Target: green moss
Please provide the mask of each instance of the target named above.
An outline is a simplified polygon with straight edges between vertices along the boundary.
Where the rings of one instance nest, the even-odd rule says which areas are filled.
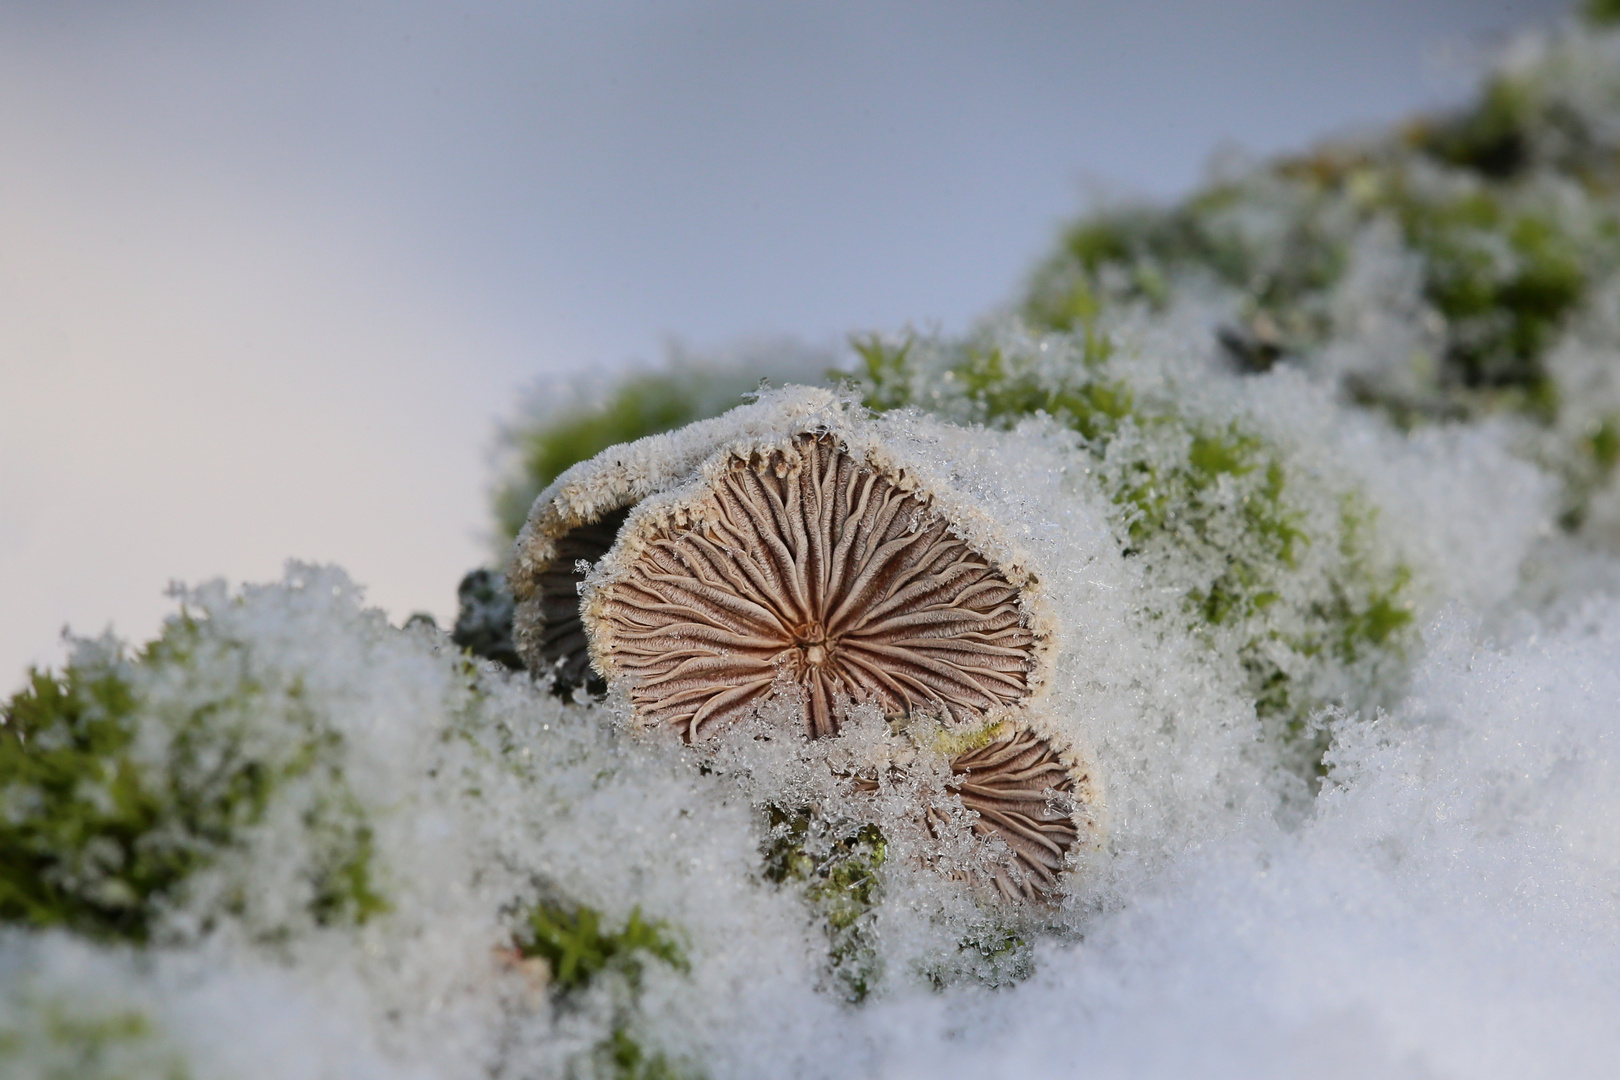
[[[1546,215],[1508,209],[1501,198],[1484,189],[1454,199],[1435,201],[1400,193],[1393,201],[1409,245],[1424,257],[1426,295],[1448,322],[1445,360],[1451,381],[1469,389],[1515,389],[1523,406],[1532,406],[1545,393],[1542,357],[1557,330],[1582,299],[1588,282],[1580,243]]]
[[[1580,9],[1581,13],[1586,20],[1597,26],[1609,26],[1620,23],[1620,0],[1585,0]]]
[[[911,367],[909,356],[913,343],[910,337],[892,344],[875,335],[853,337],[850,344],[859,358],[858,378],[862,385],[864,405],[875,412],[882,412],[914,404],[910,386]]]
[[[656,960],[683,974],[690,971],[689,963],[666,923],[644,919],[638,906],[632,910],[621,929],[605,929],[600,912],[586,905],[545,898],[526,911],[517,944],[521,956],[546,960],[553,998],[565,1006],[608,972],[621,977],[621,998],[613,1003],[612,1030],[573,1064],[578,1071],[605,1080],[681,1080],[699,1075],[678,1065],[662,1053],[648,1052],[634,1034],[646,961]]]
[[[648,1053],[626,1027],[619,1026],[609,1036],[597,1045],[592,1054],[593,1073],[604,1080],[694,1080],[701,1075],[693,1070],[677,1065],[662,1053]]]
[[[762,851],[764,858],[763,877],[772,884],[797,884],[806,902],[822,924],[828,939],[828,972],[844,998],[855,1004],[865,999],[876,986],[883,973],[871,931],[871,914],[881,899],[881,883],[878,873],[887,856],[886,840],[876,825],[844,826],[826,822],[808,809],[788,810],[773,805],[766,808],[769,835]]]
[[[1299,512],[1285,499],[1285,474],[1278,456],[1257,437],[1232,425],[1222,430],[1194,430],[1183,459],[1164,466],[1135,462],[1111,488],[1129,543],[1128,552],[1141,552],[1154,545],[1181,547],[1194,544],[1216,552],[1222,569],[1205,587],[1195,589],[1187,595],[1188,608],[1216,627],[1259,613],[1278,599],[1277,572],[1295,567],[1299,548],[1309,543]],[[1174,424],[1173,420],[1158,418],[1156,424]]]
[[[1354,240],[1394,221],[1406,251],[1417,257],[1423,297],[1440,317],[1437,368],[1416,360],[1411,375],[1378,388],[1353,375],[1350,396],[1412,423],[1508,408],[1551,423],[1560,403],[1543,358],[1595,286],[1620,267],[1620,232],[1613,199],[1620,186],[1620,160],[1599,123],[1581,111],[1593,106],[1566,86],[1571,78],[1597,78],[1586,69],[1598,62],[1577,36],[1558,38],[1538,66],[1492,78],[1469,108],[1411,123],[1397,137],[1343,146],[1272,162],[1216,184],[1173,206],[1099,211],[1067,228],[1026,291],[1022,312],[1032,325],[1049,330],[1095,332],[1115,308],[1161,309],[1178,295],[1225,295],[1234,317],[1216,330],[1216,338],[1240,371],[1263,371],[1285,357],[1312,364],[1336,331],[1335,303]]]
[[[937,993],[966,981],[993,989],[1005,989],[1027,980],[1035,971],[1033,948],[1024,935],[999,921],[985,920],[971,929],[958,944],[954,954],[930,964],[921,974]]]
[[[136,683],[162,671],[188,681],[203,632],[196,622],[181,617],[132,661],[106,654],[70,664],[60,676],[36,671],[0,714],[0,921],[38,927],[59,926],[93,938],[147,942],[164,907],[183,901],[185,880],[237,845],[242,832],[260,821],[282,783],[322,772],[333,795],[305,817],[315,853],[307,871],[312,892],[311,914],[319,923],[362,922],[388,907],[375,882],[373,837],[333,765],[341,741],[310,712],[297,685],[274,707],[266,702],[263,688],[244,677],[197,699],[144,696]],[[250,728],[267,709],[298,733],[284,753],[266,758],[254,749]],[[148,730],[162,754],[136,756],[136,742]],[[212,661],[228,671],[233,645]],[[240,909],[246,897],[227,902]]]
[[[1556,463],[1562,470],[1565,482],[1564,503],[1560,517],[1561,525],[1572,531],[1579,529],[1588,515],[1591,501],[1595,494],[1613,482],[1620,460],[1620,415],[1610,414],[1588,424],[1583,434],[1576,439],[1568,460]]]
[[[937,371],[920,369],[913,351],[916,342],[909,337],[890,343],[875,335],[851,342],[862,362],[857,374],[865,406],[879,412],[913,405],[944,412],[956,420],[1009,428],[1025,417],[1040,414],[1053,416],[1092,440],[1104,440],[1134,409],[1134,396],[1127,385],[1098,374],[1114,348],[1110,339],[1101,335],[1081,332],[1081,362],[1074,371],[1044,372],[1034,358],[968,342],[950,364]],[[912,388],[922,381],[939,388],[922,400]]]
[[[1244,326],[1223,328],[1221,339],[1243,367],[1262,370],[1283,355],[1297,351],[1325,334],[1328,316],[1320,295],[1343,275],[1347,247],[1319,217],[1327,194],[1314,185],[1297,183],[1255,192],[1240,184],[1219,184],[1171,208],[1143,207],[1103,212],[1081,220],[1064,233],[1057,252],[1037,270],[1022,311],[1031,324],[1047,330],[1096,332],[1102,314],[1118,306],[1142,305],[1152,311],[1162,310],[1187,283],[1197,282],[1237,290],[1243,297]],[[1253,227],[1258,218],[1271,222],[1268,228]]]
[[[0,1026],[0,1074],[35,1077],[39,1080],[186,1080],[192,1075],[184,1060],[165,1043],[148,1017],[132,1009],[105,1013],[87,1013],[79,1003],[55,1000],[40,1002],[22,1000],[22,1016],[14,1016],[11,1022],[24,1021],[21,1026]]]
[[[1385,654],[1395,657],[1407,620],[1407,577],[1374,573],[1362,547],[1353,556],[1344,545],[1345,519],[1336,530],[1320,523],[1332,505],[1323,491],[1293,492],[1284,451],[1241,423],[1217,425],[1183,416],[1173,399],[1144,399],[1132,389],[1132,364],[1087,332],[1008,344],[983,341],[864,341],[862,386],[885,407],[919,405],[950,419],[1008,429],[1037,414],[1051,417],[1078,433],[1085,472],[1114,505],[1113,524],[1125,555],[1144,560],[1147,579],[1166,582],[1153,593],[1178,598],[1167,606],[1218,649],[1234,648],[1263,722],[1271,736],[1288,743],[1310,729],[1309,716],[1334,700],[1324,686],[1344,686],[1332,668]],[[1286,751],[1308,774],[1314,750]]]
[[[146,940],[152,899],[167,895],[197,864],[196,851],[145,844],[169,809],[144,780],[130,755],[136,705],[131,687],[114,672],[69,669],[61,678],[34,670],[27,687],[5,705],[0,733],[0,793],[6,811],[0,815],[0,920],[40,927],[58,925],[96,936]]]
[[[1528,129],[1532,120],[1532,103],[1522,84],[1512,79],[1497,76],[1488,83],[1478,103],[1450,117],[1414,124],[1408,130],[1408,140],[1424,152],[1451,166],[1476,171],[1492,178],[1503,179],[1517,175],[1529,165]]]
[[[1606,480],[1613,475],[1617,464],[1620,464],[1620,416],[1610,415],[1597,423],[1588,437],[1582,441],[1582,448],[1590,457],[1600,477]]]
[[[312,831],[328,833],[330,840],[322,847],[332,855],[316,866],[312,875],[313,897],[310,904],[311,914],[320,925],[351,924],[362,925],[372,918],[390,912],[392,905],[379,888],[375,865],[375,845],[372,830],[359,819],[359,809],[351,804],[346,812],[328,819],[314,814],[305,823]]]
[[[550,969],[553,987],[564,996],[584,988],[603,972],[611,970],[622,974],[634,992],[640,989],[645,958],[656,959],[683,973],[689,970],[688,962],[664,923],[643,920],[639,907],[632,910],[624,926],[615,932],[603,929],[600,913],[590,907],[544,900],[528,911],[518,949],[523,956],[544,958]]]
[[[1309,353],[1329,334],[1329,293],[1345,271],[1347,223],[1392,213],[1401,225],[1406,243],[1424,259],[1424,293],[1449,323],[1444,355],[1449,381],[1466,388],[1515,388],[1520,405],[1534,407],[1545,376],[1539,361],[1560,326],[1585,296],[1590,278],[1586,246],[1545,213],[1511,208],[1505,193],[1483,185],[1455,198],[1418,195],[1399,168],[1365,164],[1358,173],[1313,171],[1281,162],[1259,180],[1216,187],[1171,210],[1105,215],[1084,221],[1067,232],[1056,256],[1038,273],[1024,310],[1033,324],[1053,330],[1095,329],[1097,314],[1111,304],[1143,303],[1161,308],[1174,289],[1202,278],[1238,292],[1241,323],[1223,328],[1219,339],[1245,370],[1263,370],[1282,356]],[[1523,156],[1499,146],[1520,128],[1522,108],[1509,82],[1498,82],[1465,130],[1429,136],[1435,153],[1463,167],[1482,168],[1474,158]],[[1246,216],[1270,219],[1270,228],[1251,232],[1233,223]],[[1356,200],[1347,195],[1352,176],[1363,194]]]

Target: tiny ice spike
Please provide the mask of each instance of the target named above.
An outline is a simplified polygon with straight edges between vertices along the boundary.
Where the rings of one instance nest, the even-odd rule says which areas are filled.
[[[994,565],[955,534],[925,496],[903,490],[892,479],[857,461],[829,435],[804,435],[787,449],[734,456],[697,510],[682,523],[660,522],[624,574],[606,585],[594,618],[597,655],[629,679],[632,704],[646,723],[673,726],[689,742],[748,714],[787,682],[803,689],[805,732],[812,738],[837,734],[847,702],[875,701],[889,713],[932,712],[947,720],[975,722],[1028,696],[1035,637],[1020,614],[1017,590]]]

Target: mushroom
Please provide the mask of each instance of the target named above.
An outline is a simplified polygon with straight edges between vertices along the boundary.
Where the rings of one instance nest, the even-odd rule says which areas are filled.
[[[569,530],[552,539],[549,558],[535,566],[525,598],[539,611],[528,641],[528,660],[532,670],[551,673],[554,690],[565,694],[584,684],[599,695],[603,688],[590,671],[588,640],[581,620],[579,587],[590,565],[596,563],[612,545],[631,507],[621,507]]]
[[[971,825],[975,835],[1004,841],[1010,857],[995,861],[990,873],[990,883],[1001,897],[1015,901],[1046,899],[1056,892],[1070,852],[1080,840],[1079,809],[1094,802],[1088,772],[1067,766],[1051,741],[1029,730],[1003,725],[1003,730],[983,746],[956,755],[949,764],[954,777],[947,787],[956,793],[965,809],[976,813]]]
[[[966,739],[966,748],[951,749],[960,739],[921,736],[920,749],[932,745],[949,759],[942,791],[929,785],[915,792],[923,807],[917,819],[936,841],[966,830],[976,839],[977,856],[961,863],[960,856],[928,859],[948,876],[969,882],[991,898],[1019,902],[1049,902],[1057,896],[1071,851],[1095,844],[1098,795],[1086,764],[1053,736],[1032,730],[1023,723],[1005,719]],[[834,774],[846,776],[853,792],[873,794],[884,788],[876,770],[849,771],[834,765]],[[888,766],[889,775],[904,786],[916,754],[903,751]],[[954,810],[951,803],[959,803],[965,814]]]
[[[922,710],[956,724],[981,724],[1029,696],[1037,641],[1021,608],[1020,590],[995,564],[956,533],[930,497],[856,457],[832,434],[811,432],[773,449],[733,451],[696,500],[674,512],[633,514],[617,542],[624,556],[613,571],[589,585],[583,618],[597,670],[628,683],[630,702],[643,724],[673,728],[689,743],[749,714],[784,690],[801,698],[805,734],[813,738],[835,735],[851,703],[874,702],[893,715]]]

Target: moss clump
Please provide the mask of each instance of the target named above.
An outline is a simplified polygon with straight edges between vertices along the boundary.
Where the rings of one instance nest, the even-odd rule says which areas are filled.
[[[1262,371],[1286,356],[1310,361],[1335,332],[1335,296],[1356,235],[1381,223],[1393,223],[1421,269],[1421,294],[1443,327],[1435,394],[1448,395],[1469,409],[1507,404],[1546,416],[1553,399],[1542,360],[1554,338],[1587,295],[1592,279],[1615,264],[1614,225],[1577,229],[1563,219],[1556,201],[1482,182],[1446,182],[1398,158],[1366,157],[1353,169],[1342,159],[1293,161],[1212,191],[1172,210],[1104,214],[1074,226],[1036,278],[1024,305],[1025,316],[1036,326],[1054,330],[1095,329],[1103,312],[1140,303],[1159,310],[1178,295],[1225,294],[1233,318],[1218,331],[1219,343],[1242,371]],[[1469,391],[1494,395],[1476,401]]]
[[[1578,530],[1585,521],[1593,495],[1614,482],[1620,463],[1620,413],[1610,413],[1587,424],[1583,433],[1576,438],[1572,452],[1562,464],[1567,481],[1564,507],[1560,520],[1567,529]]]
[[[877,825],[845,826],[827,822],[807,808],[789,810],[773,805],[766,807],[768,834],[762,849],[764,879],[776,885],[795,883],[828,937],[827,971],[832,985],[851,1003],[863,1001],[876,987],[883,974],[872,933],[872,913],[881,900],[881,883],[878,873],[887,856],[887,843]]]
[[[542,900],[527,912],[518,944],[519,953],[526,958],[544,958],[551,973],[551,984],[559,994],[569,994],[583,989],[604,972],[612,970],[622,975],[634,993],[640,991],[644,959],[656,959],[683,973],[690,971],[688,962],[664,923],[643,920],[639,907],[633,909],[622,928],[616,931],[604,930],[600,913],[590,907]]]
[[[595,1075],[606,1080],[696,1080],[701,1074],[672,1062],[668,1057],[661,1053],[648,1053],[630,1031],[623,1027],[616,1027],[611,1034],[594,1048],[591,1055],[591,1063]]]
[[[1035,973],[1033,949],[1024,935],[997,921],[987,920],[975,926],[958,944],[954,953],[927,966],[922,975],[937,993],[966,980],[994,989],[1005,989],[1024,981]]]
[[[521,455],[521,477],[497,494],[496,513],[502,537],[508,541],[521,529],[535,495],[571,465],[588,459],[611,446],[675,428],[710,415],[712,388],[694,385],[692,381],[675,375],[645,374],[629,378],[615,387],[606,399],[593,407],[521,431],[516,435]],[[735,386],[737,396],[753,387],[750,382]]]
[[[1068,228],[1054,254],[1038,269],[1023,305],[1023,315],[1033,326],[1062,331],[1096,331],[1111,310],[1140,304],[1159,312],[1186,290],[1234,290],[1242,296],[1238,322],[1223,328],[1221,339],[1237,362],[1248,370],[1264,370],[1281,357],[1298,351],[1325,334],[1329,320],[1324,293],[1340,279],[1346,264],[1346,244],[1331,214],[1324,213],[1325,194],[1311,186],[1275,180],[1262,186],[1223,183],[1174,208],[1132,207],[1101,212]]]
[[[1570,395],[1590,392],[1584,384],[1561,386],[1548,361],[1555,345],[1575,328],[1592,348],[1620,348],[1605,305],[1620,269],[1620,149],[1614,102],[1620,99],[1620,67],[1615,64],[1611,6],[1596,2],[1587,8],[1589,27],[1568,26],[1521,42],[1466,108],[1413,120],[1385,137],[1329,145],[1302,155],[1231,169],[1208,187],[1176,205],[1100,209],[1070,226],[1031,280],[1020,310],[1032,327],[1096,334],[1130,318],[1192,304],[1217,315],[1214,341],[1238,370],[1255,373],[1283,360],[1333,373],[1353,401],[1384,411],[1402,425],[1506,411],[1524,415],[1566,441],[1581,437],[1578,424],[1560,425]],[[1572,506],[1581,503],[1578,468],[1569,476]]]
[[[1534,118],[1533,102],[1522,83],[1511,78],[1497,77],[1489,81],[1477,103],[1453,115],[1409,125],[1407,139],[1413,146],[1452,167],[1474,171],[1494,179],[1509,179],[1522,173],[1531,163],[1532,149],[1530,131]]]
[[[681,1080],[698,1075],[658,1052],[648,1052],[635,1034],[646,960],[656,960],[685,975],[691,970],[688,961],[665,922],[644,920],[639,907],[633,909],[620,930],[606,930],[600,912],[586,905],[545,898],[528,909],[523,918],[516,947],[522,957],[546,961],[553,999],[566,1007],[608,973],[618,977],[620,993],[612,1005],[612,1030],[573,1064],[585,1074],[609,1080]]]
[[[219,683],[218,671],[241,671],[239,644],[217,641],[203,623],[183,617],[170,622],[163,635],[131,660],[106,647],[85,647],[60,675],[36,672],[0,713],[0,921],[37,927],[60,926],[89,937],[145,943],[156,932],[165,912],[184,904],[188,880],[240,846],[244,834],[263,819],[278,791],[291,781],[313,782],[321,793],[303,813],[313,855],[305,869],[309,916],[317,923],[362,922],[388,907],[375,882],[373,839],[334,762],[341,740],[306,706],[300,686],[270,701],[264,687],[244,675]],[[243,885],[222,895],[224,909],[208,912],[204,924],[247,903]],[[258,728],[273,715],[285,738],[271,743]]]
[[[168,808],[158,794],[150,790],[130,754],[136,704],[131,687],[114,672],[70,669],[60,678],[35,670],[27,687],[6,704],[0,729],[0,789],[6,804],[0,819],[0,920],[39,927],[60,925],[99,937],[119,937],[142,941],[149,935],[152,900],[168,894],[193,868],[201,855],[194,849],[167,847],[154,850],[142,841],[155,833]]]
[[[1550,416],[1557,406],[1542,360],[1556,333],[1584,296],[1589,271],[1580,242],[1549,213],[1516,207],[1486,191],[1476,190],[1448,200],[1399,195],[1393,200],[1408,243],[1423,256],[1426,269],[1424,291],[1448,326],[1443,360],[1452,383],[1471,390],[1512,390],[1518,394],[1512,403],[1523,410]]]

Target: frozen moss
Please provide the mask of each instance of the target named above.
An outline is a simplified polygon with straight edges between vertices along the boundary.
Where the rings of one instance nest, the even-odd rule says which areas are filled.
[[[260,823],[280,786],[295,780],[313,781],[320,788],[303,813],[315,855],[305,868],[308,913],[318,924],[364,920],[387,908],[372,871],[372,837],[333,760],[340,739],[308,708],[297,682],[274,693],[241,669],[242,643],[218,640],[207,625],[184,615],[171,621],[162,636],[131,658],[107,643],[86,643],[61,674],[34,672],[27,687],[5,704],[0,751],[0,920],[38,927],[59,925],[90,936],[144,942],[158,930],[166,912],[182,903],[188,880],[242,843],[245,834]],[[225,915],[246,901],[240,892],[226,891],[213,915]],[[266,740],[259,728],[272,715],[284,728],[280,740]]]
[[[614,1029],[610,1036],[594,1049],[590,1057],[590,1063],[596,1075],[604,1080],[699,1080],[701,1073],[673,1062],[664,1054],[656,1052],[649,1053],[628,1029],[621,1027]]]
[[[639,907],[633,908],[623,927],[616,931],[606,930],[599,912],[587,906],[543,901],[533,906],[524,919],[518,949],[525,958],[541,958],[547,963],[553,988],[559,993],[568,994],[588,986],[597,976],[610,969],[622,975],[634,992],[640,988],[644,960],[656,959],[679,971],[689,971],[689,964],[665,924],[643,920]]]
[[[883,896],[878,872],[887,858],[887,846],[881,830],[875,824],[839,825],[826,821],[807,807],[790,811],[774,805],[766,807],[768,838],[763,850],[765,880],[778,885],[795,884],[822,926],[828,940],[827,971],[839,994],[852,1003],[861,1002],[876,988],[884,973],[873,937],[871,914]]]
[[[935,991],[941,991],[964,982],[970,982],[993,989],[1006,989],[1024,981],[1035,973],[1034,949],[1024,935],[994,919],[985,919],[964,936],[953,953],[928,965],[923,974]]]
[[[99,1011],[85,1009],[82,1004],[63,1000],[33,1001],[14,1002],[10,1017],[0,1017],[0,1073],[14,1080],[189,1080],[192,1074],[182,1057],[160,1036],[148,1015],[135,1010]]]
[[[1335,381],[1347,398],[1407,426],[1505,413],[1524,418],[1550,434],[1531,454],[1564,474],[1568,527],[1580,528],[1596,474],[1583,447],[1595,422],[1585,401],[1594,391],[1549,361],[1568,342],[1612,353],[1620,344],[1620,331],[1605,306],[1620,268],[1620,42],[1602,5],[1594,5],[1587,26],[1572,25],[1517,40],[1469,106],[1415,119],[1387,135],[1325,145],[1304,155],[1226,167],[1205,189],[1176,205],[1099,208],[1070,227],[1030,281],[1020,311],[1035,328],[1097,336],[1144,315],[1157,321],[1196,307],[1212,328],[1209,344],[1240,372],[1261,372],[1282,361]]]
[[[1377,684],[1369,669],[1400,658],[1409,617],[1406,569],[1377,566],[1365,554],[1370,523],[1338,513],[1337,500],[1350,497],[1324,477],[1291,470],[1288,452],[1243,417],[1220,420],[1186,411],[1190,400],[1163,393],[1158,376],[1094,331],[1038,335],[991,327],[965,341],[872,338],[860,343],[862,389],[877,408],[921,407],[959,421],[1009,429],[1043,416],[1075,431],[1086,472],[1113,504],[1115,528],[1122,551],[1143,561],[1158,593],[1176,596],[1180,614],[1220,649],[1234,649],[1260,715],[1278,739],[1297,743],[1314,711],[1358,692],[1341,676],[1344,665],[1363,665],[1367,684]],[[1314,772],[1321,746],[1302,747],[1299,768]]]
[[[619,930],[607,929],[600,912],[588,906],[547,899],[532,905],[523,918],[517,948],[521,957],[545,961],[552,998],[567,1006],[609,972],[619,978],[623,995],[608,1008],[613,1018],[609,1032],[571,1063],[571,1070],[606,1080],[681,1080],[698,1074],[673,1062],[665,1053],[647,1050],[637,1035],[645,963],[655,960],[684,975],[692,970],[687,958],[666,923],[644,920],[639,907],[634,907]]]

